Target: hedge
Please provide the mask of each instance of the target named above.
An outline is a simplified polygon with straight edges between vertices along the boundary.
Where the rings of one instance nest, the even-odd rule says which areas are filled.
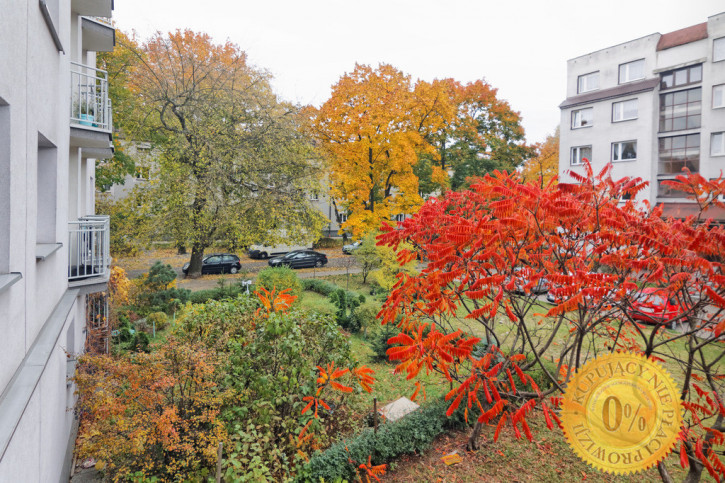
[[[325,296],[331,295],[334,291],[338,289],[336,285],[324,280],[316,279],[303,279],[302,284],[303,290],[315,292]]]
[[[374,466],[387,463],[404,454],[419,453],[429,448],[434,439],[439,435],[450,429],[462,428],[466,426],[463,416],[463,410],[459,409],[449,419],[445,414],[450,403],[442,399],[422,407],[398,420],[380,425],[376,435],[372,428],[367,428],[354,436],[334,444],[323,452],[316,452],[304,467],[296,481],[321,481],[330,482],[346,480],[353,481],[357,474],[357,465],[368,461],[370,455]],[[356,465],[350,464],[350,459],[358,463]]]

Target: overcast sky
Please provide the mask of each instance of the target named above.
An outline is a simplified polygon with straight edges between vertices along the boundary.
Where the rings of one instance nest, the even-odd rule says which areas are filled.
[[[579,0],[513,0],[505,1],[477,0],[306,0],[116,0],[113,14],[118,28],[125,31],[135,30],[142,40],[156,31],[167,32],[178,28],[206,32],[219,42],[229,39],[246,51],[252,63],[271,72],[275,78],[273,85],[282,98],[294,102],[319,106],[328,98],[331,86],[357,62],[367,64],[389,63],[416,79],[453,78],[464,82],[484,78],[521,114],[529,143],[543,140],[559,123],[559,103],[565,98],[566,60],[593,51],[658,32],[665,33],[706,21],[707,17],[725,11],[724,0],[613,0],[598,2]]]

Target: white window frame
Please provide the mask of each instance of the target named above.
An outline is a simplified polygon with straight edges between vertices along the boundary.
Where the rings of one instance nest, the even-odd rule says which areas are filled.
[[[611,146],[611,162],[616,163],[637,161],[637,140],[627,140],[625,141],[613,142]],[[634,143],[635,154],[635,158],[626,159],[622,159],[623,147],[625,143]],[[619,159],[615,160],[615,151],[618,155]]]
[[[592,145],[584,145],[582,146],[576,146],[571,148],[570,157],[570,165],[575,166],[579,166],[583,165],[583,158],[581,153],[582,149],[588,148],[590,150],[590,154],[588,159],[591,164],[592,150]],[[577,160],[577,162],[574,161]]]
[[[589,107],[580,109],[572,110],[571,115],[571,129],[576,129],[592,127],[593,125],[593,107]],[[582,124],[583,118],[582,114],[585,112],[590,112],[589,120],[590,119],[588,124]]]
[[[719,85],[714,85],[712,92],[712,108],[714,109],[725,108],[725,84],[721,84]],[[716,92],[719,91],[720,104],[716,104]]]
[[[712,132],[711,135],[710,152],[710,156],[725,156],[725,132]]]
[[[646,78],[645,71],[645,59],[638,59],[633,61],[625,63],[619,65],[618,72],[618,78],[619,84],[623,84],[632,82]],[[639,77],[631,77],[631,69],[634,65],[641,63],[642,67],[642,75]],[[624,75],[623,77],[623,67],[624,69]]]
[[[339,218],[339,224],[341,224],[347,222],[348,218],[348,213],[344,212],[342,212],[338,214]]]
[[[612,122],[619,122],[637,119],[638,117],[638,98],[637,98],[612,103]],[[632,117],[624,117],[626,109],[624,107],[626,103],[631,103],[633,102],[635,106],[635,115]],[[621,114],[620,118],[617,118],[616,115],[617,106],[621,106]]]
[[[713,40],[713,62],[725,61],[725,37],[721,37]]]
[[[312,191],[308,196],[309,201],[319,201],[319,193],[315,191]]]
[[[597,90],[599,89],[599,71],[589,73],[578,76],[577,81],[577,93],[580,94]],[[593,80],[595,80],[595,86],[590,86],[590,84],[594,83]]]

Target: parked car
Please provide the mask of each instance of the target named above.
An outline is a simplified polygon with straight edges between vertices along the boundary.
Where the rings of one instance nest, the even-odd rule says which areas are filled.
[[[630,310],[630,315],[633,319],[652,324],[665,323],[677,318],[685,312],[685,307],[680,304],[675,297],[670,297],[667,291],[661,288],[652,287],[643,289],[643,290],[632,303],[632,307]]]
[[[359,240],[351,244],[348,244],[343,246],[342,251],[344,254],[351,254],[361,246],[363,242],[362,240]]]
[[[238,255],[228,254],[212,254],[206,257],[202,261],[202,274],[227,273],[236,274],[241,268],[241,263]],[[190,266],[190,262],[183,264],[182,271],[184,275],[188,275],[188,271]]]
[[[514,269],[515,287],[513,292],[519,294],[526,294],[524,287],[530,283],[529,279],[533,274],[533,269],[526,267],[518,267]],[[531,288],[531,292],[535,294],[542,294],[547,292],[550,286],[549,281],[544,277],[540,277],[537,282],[536,285]],[[508,283],[510,279],[506,279],[506,283]]]
[[[287,254],[282,257],[273,258],[268,261],[269,266],[273,267],[282,266],[287,266],[294,269],[300,268],[321,267],[327,264],[328,260],[325,254],[309,250],[305,250],[303,251],[294,251]]]

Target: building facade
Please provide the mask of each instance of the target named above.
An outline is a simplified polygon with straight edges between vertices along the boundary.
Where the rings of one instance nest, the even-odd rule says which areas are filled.
[[[661,184],[663,180],[672,179],[686,168],[709,179],[715,178],[725,171],[725,12],[709,17],[706,22],[663,35],[657,33],[568,60],[567,68],[567,98],[560,106],[561,114],[559,175],[562,182],[572,181],[569,171],[583,174],[583,159],[587,157],[596,173],[611,161],[615,180],[625,176],[640,177],[650,183],[641,196],[653,205],[663,203],[666,215],[682,217],[695,212],[694,202],[687,200],[685,194]],[[725,221],[725,211],[714,208],[707,215]]]
[[[68,481],[77,418],[74,413],[74,385],[68,380],[75,370],[75,356],[84,351],[87,335],[102,327],[105,321],[103,293],[107,288],[110,271],[108,218],[94,215],[95,161],[111,155],[112,122],[106,74],[96,69],[96,52],[112,50],[116,34],[110,22],[113,0],[1,0],[0,19],[0,133],[0,327],[4,341],[0,356],[0,481],[29,482]]]

